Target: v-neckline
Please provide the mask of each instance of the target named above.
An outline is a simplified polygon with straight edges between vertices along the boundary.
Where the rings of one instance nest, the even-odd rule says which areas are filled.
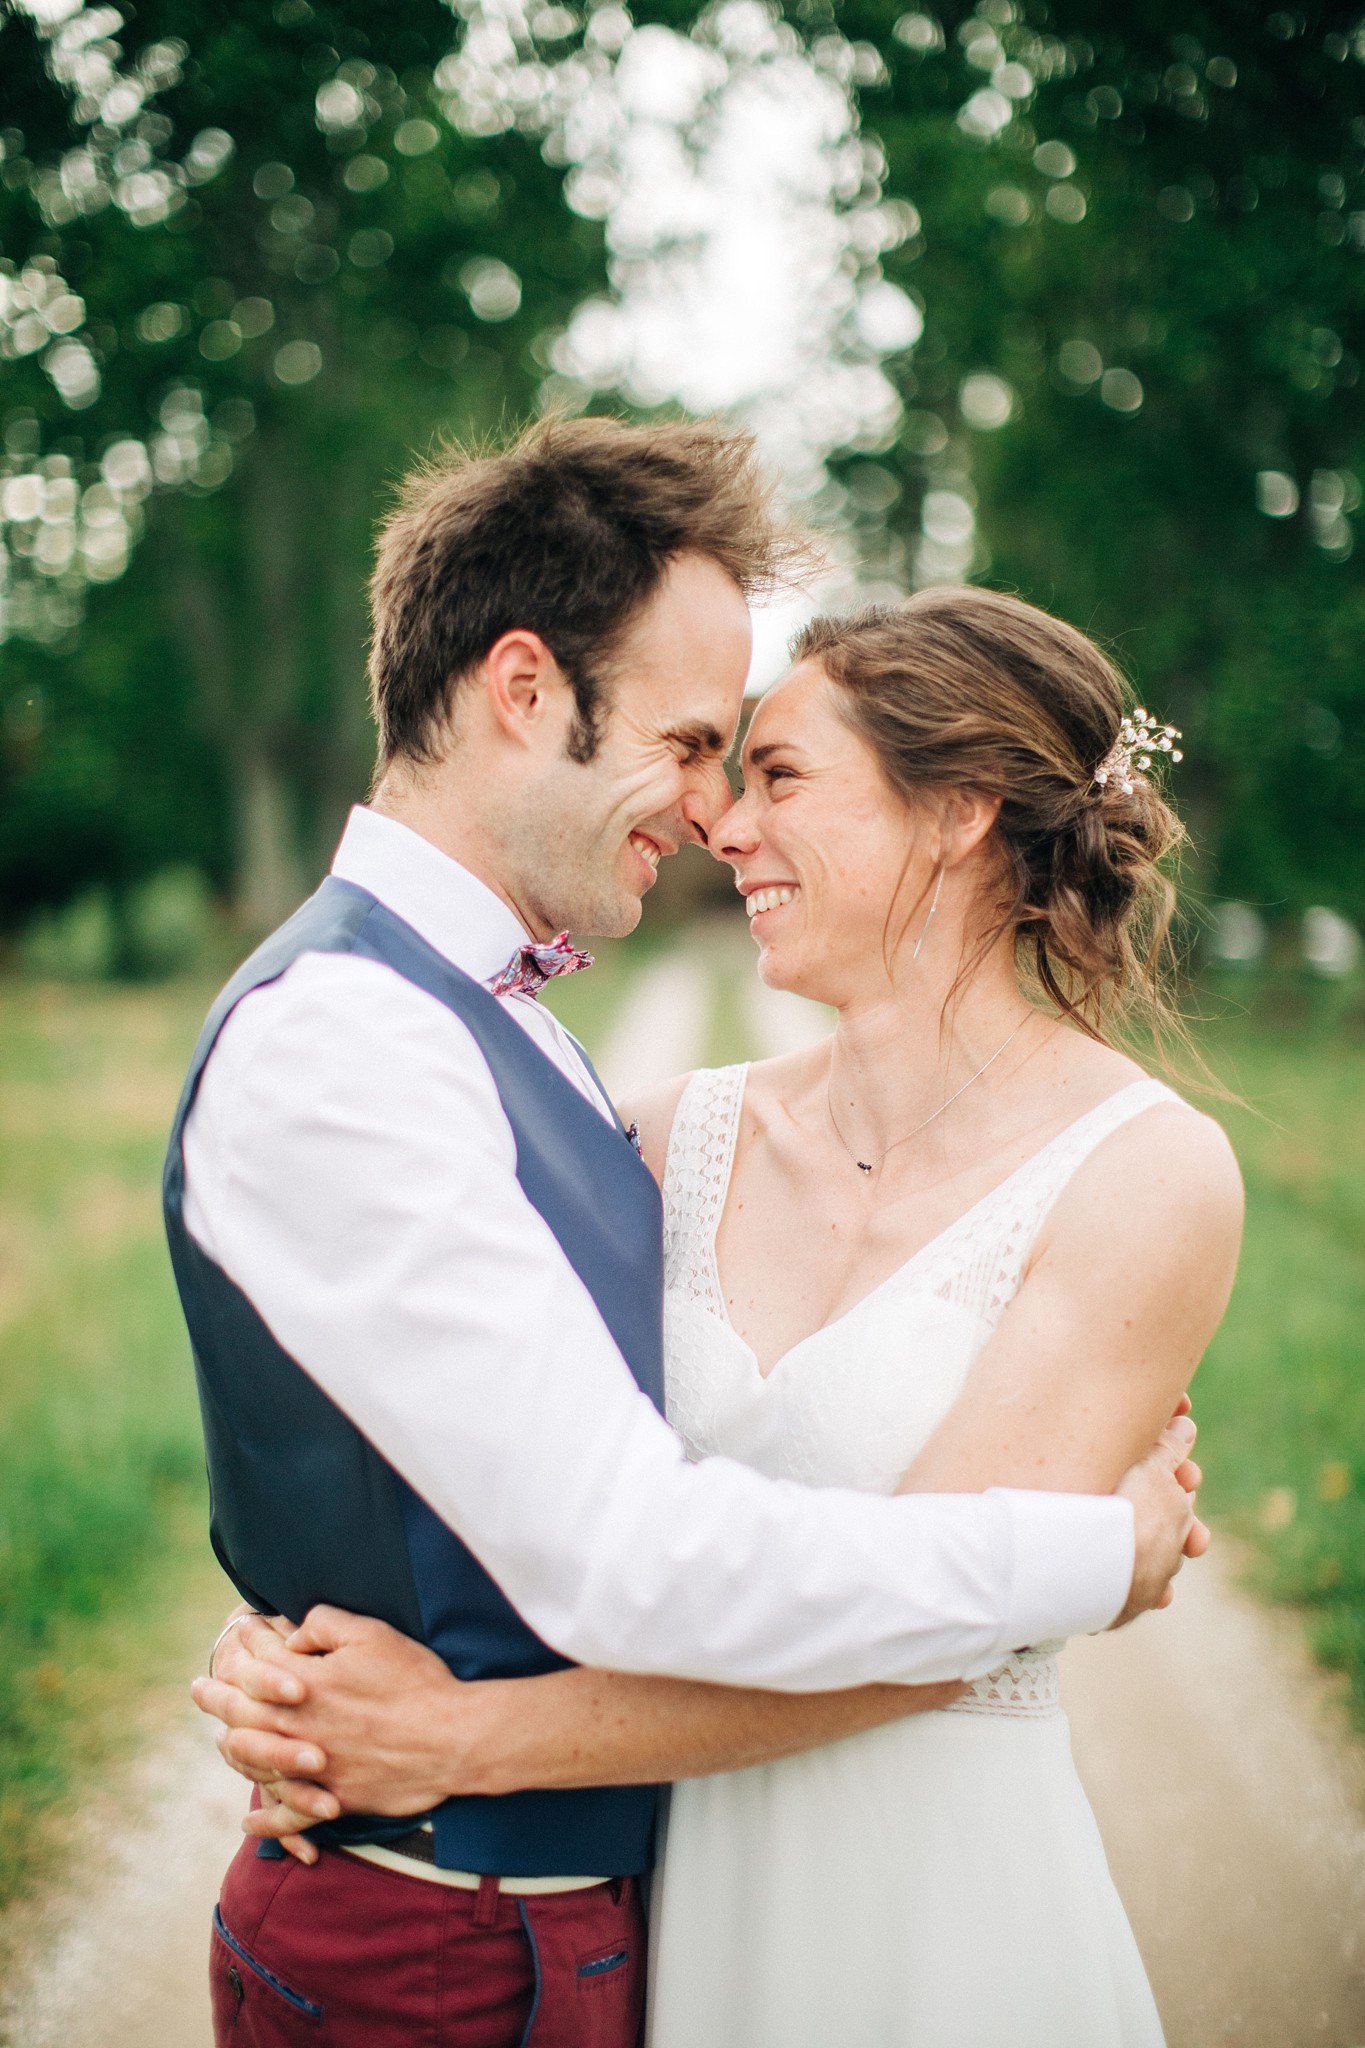
[[[817,1338],[838,1328],[897,1282],[1008,1189],[1019,1178],[1080,1127],[1132,1091],[1154,1085],[1150,1076],[1120,1088],[1075,1118],[909,1256],[905,1261],[848,1307],[796,1341],[777,1356],[765,1372],[754,1347],[742,1335],[733,1322],[719,1271],[717,1238],[728,1200],[733,1173],[735,1146],[731,1148],[725,1187],[706,1249],[718,1320],[752,1360],[757,1384],[767,1386],[791,1357]],[[740,1125],[751,1065],[746,1061],[734,1114],[736,1137]]]

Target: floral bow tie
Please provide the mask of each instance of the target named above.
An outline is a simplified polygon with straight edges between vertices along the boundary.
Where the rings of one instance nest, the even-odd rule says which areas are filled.
[[[592,966],[594,962],[593,955],[571,946],[567,930],[547,944],[522,946],[515,952],[505,968],[487,984],[495,996],[523,993],[535,996],[551,978]]]

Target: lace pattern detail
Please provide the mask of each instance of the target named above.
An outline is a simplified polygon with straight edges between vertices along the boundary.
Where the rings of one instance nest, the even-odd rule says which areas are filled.
[[[727,1194],[739,1126],[747,1065],[696,1072],[682,1091],[670,1135],[663,1185],[666,1293],[665,1302],[666,1413],[693,1463],[723,1449],[721,1406],[722,1385],[715,1370],[714,1352],[717,1324],[729,1324],[716,1266],[715,1239]]]
[[[1075,1121],[922,1250],[903,1270],[903,1277],[920,1289],[960,1303],[980,1317],[988,1330],[993,1330],[1019,1289],[1031,1251],[1052,1207],[1079,1167],[1112,1132],[1157,1102],[1180,1100],[1162,1083],[1144,1080],[1118,1092]]]
[[[1052,1651],[1039,1648],[1015,1652],[1000,1666],[974,1683],[968,1692],[944,1711],[959,1713],[1001,1715],[1015,1718],[1052,1719],[1061,1713],[1057,1655]]]
[[[725,1311],[715,1260],[715,1240],[728,1190],[739,1127],[747,1064],[695,1072],[684,1089],[676,1110],[667,1153],[663,1187],[665,1266],[669,1289],[724,1316]]]

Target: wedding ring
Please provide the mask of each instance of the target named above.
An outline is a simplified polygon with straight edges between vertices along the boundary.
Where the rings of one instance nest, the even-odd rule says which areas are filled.
[[[248,1614],[240,1614],[233,1617],[220,1632],[212,1647],[208,1664],[208,1675],[211,1679],[215,1677],[214,1663],[218,1651],[229,1634],[242,1622],[249,1619],[258,1618],[254,1610]]]

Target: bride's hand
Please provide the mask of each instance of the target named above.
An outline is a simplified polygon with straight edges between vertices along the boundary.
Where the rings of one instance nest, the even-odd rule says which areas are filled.
[[[197,1678],[191,1691],[198,1707],[227,1724],[218,1745],[230,1765],[271,1792],[280,1805],[261,1805],[244,1823],[248,1834],[279,1838],[349,1810],[402,1816],[424,1812],[456,1791],[484,1791],[476,1756],[485,1687],[461,1685],[433,1653],[380,1621],[321,1606],[285,1639],[259,1619],[244,1619],[222,1646],[214,1678]]]
[[[1204,1474],[1199,1464],[1186,1455],[1174,1472],[1175,1481],[1194,1499],[1202,1485]],[[1197,1558],[1206,1553],[1212,1540],[1211,1531],[1196,1515],[1186,1540],[1184,1555],[1188,1558]],[[1189,1394],[1184,1393],[1169,1425],[1166,1434],[1174,1430],[1182,1418],[1192,1417],[1192,1403]],[[1191,1430],[1196,1427],[1191,1419]]]
[[[1186,1556],[1197,1557],[1208,1548],[1209,1532],[1195,1514],[1195,1490],[1202,1475],[1190,1457],[1196,1433],[1186,1401],[1146,1458],[1130,1469],[1116,1490],[1133,1505],[1135,1521],[1135,1570],[1128,1600],[1112,1627],[1121,1627],[1144,1611],[1169,1605],[1173,1597],[1173,1580]]]

